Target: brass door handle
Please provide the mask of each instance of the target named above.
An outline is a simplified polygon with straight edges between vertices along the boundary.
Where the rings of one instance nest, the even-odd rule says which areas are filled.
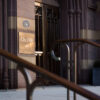
[[[52,50],[51,53],[52,58],[56,61],[61,61],[61,57],[56,57],[55,52],[54,54],[54,50]]]
[[[44,51],[35,51],[35,56],[42,56],[43,52]]]

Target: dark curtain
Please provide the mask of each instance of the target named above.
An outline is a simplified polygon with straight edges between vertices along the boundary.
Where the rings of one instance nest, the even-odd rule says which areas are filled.
[[[89,1],[85,0],[59,0],[61,10],[60,8],[61,27],[61,39],[67,39],[80,38],[84,38],[82,37],[81,36],[81,30],[84,29],[86,30],[87,28],[87,2]],[[90,80],[87,79],[90,79],[88,74],[83,76],[84,75],[80,72],[82,71],[81,65],[81,61],[83,58],[87,59],[88,57],[87,50],[88,52],[87,45],[83,46],[85,47],[80,47],[78,51],[78,71],[77,69],[78,73],[78,83],[85,83],[85,82],[89,83]],[[67,67],[66,57],[67,55],[66,50],[64,50],[64,47],[61,51],[62,59],[62,75],[63,77],[67,77],[66,67]],[[74,50],[73,46],[77,45],[75,44],[69,44],[71,49],[71,81],[74,81],[74,62],[73,64],[74,59],[72,58],[74,58],[73,53]],[[84,80],[82,80],[83,78],[84,76]],[[86,78],[87,77],[89,78]]]
[[[1,8],[1,22],[0,20],[1,24],[0,28],[1,26],[1,29],[0,36],[1,34],[0,39],[1,37],[1,42],[0,45],[1,43],[0,47],[3,49],[4,49],[8,51],[8,37],[7,39],[8,35],[8,31],[7,33],[8,29],[7,24],[8,24],[7,19],[7,0],[2,0],[0,1],[1,5],[0,4]],[[1,75],[0,76],[1,76],[0,85],[1,83],[0,88],[8,88],[9,87],[8,78],[8,60],[6,60],[3,58],[0,59],[1,60],[0,63],[1,67],[0,65],[1,68],[0,69],[1,74],[0,72]]]
[[[2,48],[2,40],[3,42],[2,37],[2,0],[0,0],[0,48]],[[0,89],[2,86],[2,59],[0,55]]]
[[[16,7],[17,9],[16,5],[16,3],[17,5],[16,0],[0,0],[0,9],[1,7],[0,11],[1,9],[0,14],[0,48],[4,49],[5,50],[14,54],[17,54],[17,28],[13,28],[11,27],[15,25],[12,25],[12,23],[17,24],[16,21],[17,11]],[[17,71],[15,67],[12,70],[12,62],[8,61],[10,60],[5,59],[2,57],[0,57],[0,87],[1,89],[16,88],[17,86]],[[15,66],[14,63],[13,66]]]
[[[8,23],[9,21],[8,26],[9,24],[8,31],[8,35],[9,33],[8,39],[8,43],[9,47],[8,45],[8,51],[13,54],[16,55],[17,55],[17,0],[9,0],[8,5]],[[9,78],[9,88],[17,88],[17,75],[16,64],[12,62],[10,62],[9,69],[8,68]]]
[[[96,27],[100,26],[95,24],[96,21],[94,21],[100,19],[94,19],[97,17],[96,12],[96,0],[59,0],[60,8],[60,15],[61,35],[61,39],[65,39],[80,38],[86,39],[90,38],[88,36],[84,38],[82,35],[83,34],[89,34],[88,31],[89,30],[95,31]],[[94,60],[99,58],[97,52],[99,49],[94,48],[91,46],[85,44],[85,45],[79,48],[78,53],[78,71],[77,77],[78,75],[78,83],[85,84],[91,84],[92,82],[92,69],[93,65],[92,67],[91,65],[89,69],[89,64],[87,62],[90,60]],[[62,64],[62,75],[63,77],[67,77],[67,71],[66,66],[67,68],[66,56],[64,55],[67,55],[66,51],[67,50],[63,48],[61,51],[62,59],[61,66]],[[76,45],[74,44],[72,44],[70,45],[71,49],[71,81],[74,81],[74,73],[73,52],[74,48],[72,47]],[[95,41],[99,43],[100,43],[99,40],[95,40],[93,36],[92,39],[88,39],[91,41]],[[85,32],[82,31],[86,30],[85,31]]]

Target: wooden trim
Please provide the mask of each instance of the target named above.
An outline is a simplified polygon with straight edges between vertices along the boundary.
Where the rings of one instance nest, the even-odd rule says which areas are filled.
[[[75,42],[86,43],[92,45],[96,47],[100,47],[100,44],[98,44],[95,42],[89,41],[85,39],[67,39],[69,40],[66,39],[64,40],[58,40],[54,43],[62,43]]]
[[[49,5],[52,6],[59,7],[59,3],[57,1],[51,0],[35,0],[35,2],[37,2],[41,4]]]

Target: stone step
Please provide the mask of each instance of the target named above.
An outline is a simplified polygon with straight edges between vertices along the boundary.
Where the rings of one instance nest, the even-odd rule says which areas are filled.
[[[43,86],[39,87],[36,87],[36,88],[33,94],[33,100],[67,100],[66,97],[67,93],[67,89],[61,86]],[[25,89],[20,89],[16,90],[0,90],[0,100],[26,100],[25,97],[26,97],[25,94],[25,92],[26,94]],[[99,95],[100,95],[100,86],[82,86],[82,87],[87,89]],[[89,100],[79,95],[77,95],[77,100]],[[74,92],[70,91],[70,100],[73,100],[73,93]]]

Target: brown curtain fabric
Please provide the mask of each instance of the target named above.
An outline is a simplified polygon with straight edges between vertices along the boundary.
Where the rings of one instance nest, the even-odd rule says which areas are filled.
[[[95,28],[99,27],[99,24],[97,24],[96,21],[99,23],[99,18],[96,18],[100,16],[98,15],[96,15],[96,0],[63,0],[59,0],[61,11],[60,10],[61,22],[61,38],[64,39],[80,38],[87,39],[91,39],[89,40],[94,41],[100,43],[99,39],[97,40],[94,38],[96,37],[89,38],[92,37],[88,34],[91,34],[94,36],[94,35],[96,33],[91,33],[92,32],[96,32],[96,30],[100,30],[100,28],[98,29]],[[92,72],[93,64],[89,65],[91,63],[87,61],[94,61],[100,57],[97,53],[100,49],[97,49],[89,45],[85,45],[81,47],[80,48],[78,51],[78,71],[78,83],[87,84],[91,84],[92,82]],[[66,77],[66,72],[65,72],[67,64],[66,61],[66,56],[64,55],[67,55],[66,50],[62,50],[61,52],[62,56],[62,76]],[[71,49],[71,58],[72,56],[71,63],[71,80],[74,81],[74,71],[73,54],[73,45],[74,44],[70,45]],[[91,30],[91,32],[89,33],[89,30]],[[86,35],[85,37],[82,35]]]
[[[0,48],[2,48],[2,40],[3,42],[2,37],[2,0],[0,0]],[[0,55],[0,89],[2,86],[2,59]]]
[[[1,5],[1,27],[0,25],[1,29],[1,32],[0,33],[1,37],[0,38],[2,38],[1,41],[1,48],[2,48],[8,51],[8,38],[7,40],[8,35],[7,28],[8,30],[7,23],[7,0],[2,0],[0,1]],[[0,71],[1,69],[0,73],[1,72],[0,74],[2,75],[0,75],[1,77],[0,84],[1,82],[0,88],[8,88],[9,87],[8,80],[8,69],[7,64],[8,66],[8,61],[3,58],[0,59],[1,60],[0,63],[1,61],[0,66],[1,64],[0,68],[1,67]]]
[[[81,35],[81,31],[82,29],[86,29],[87,25],[87,0],[63,0],[61,1],[59,0],[61,9],[61,38],[64,39],[80,38],[82,38]],[[87,80],[88,79],[84,78],[84,82],[82,80],[83,78],[82,77],[83,75],[81,73],[81,60],[83,59],[83,55],[86,60],[88,58],[88,54],[86,54],[87,52],[87,47],[85,44],[84,49],[82,48],[81,47],[78,51],[78,82],[80,83],[84,83],[86,79]],[[63,61],[62,59],[62,76],[67,77],[66,74],[68,72],[65,72],[67,64],[66,60],[66,56],[63,55],[67,55],[66,50],[63,50],[62,48],[61,52]],[[72,44],[70,45],[71,49],[71,58],[72,56],[71,61],[71,80],[74,81],[74,66],[73,59],[74,61],[73,50],[74,50],[73,46],[76,46]],[[87,77],[89,76],[84,76]],[[88,81],[89,83],[89,80]]]
[[[14,26],[11,24],[16,22],[17,10],[16,5],[16,3],[17,5],[16,0],[0,0],[0,7],[1,7],[0,11],[1,9],[0,14],[1,15],[0,22],[0,39],[1,37],[0,42],[0,47],[14,54],[17,54],[17,51],[16,53],[17,49],[17,28],[12,29],[11,26]],[[15,66],[15,65],[11,63],[11,62],[6,59],[5,60],[2,56],[0,59],[0,88],[5,89],[12,88],[16,88],[17,86],[17,72],[16,68],[11,69],[13,68],[10,66]],[[15,18],[12,17],[14,16]],[[11,19],[12,18],[14,19]]]
[[[12,53],[13,54],[17,55],[17,0],[9,0],[8,5],[8,23],[9,21],[8,26],[9,24],[8,31],[8,35],[9,33],[8,40],[8,45],[9,43],[8,51]],[[8,73],[9,73],[9,88],[17,88],[17,75],[16,64],[12,62],[10,62]]]

